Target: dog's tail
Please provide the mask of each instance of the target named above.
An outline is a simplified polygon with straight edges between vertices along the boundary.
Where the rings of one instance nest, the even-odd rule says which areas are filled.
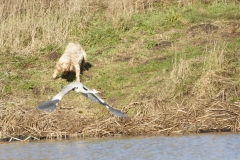
[[[83,70],[88,70],[85,68],[85,64],[87,60],[87,55],[84,49],[81,49],[81,53],[83,57],[82,56],[80,68],[82,68],[81,70],[81,74]]]
[[[87,55],[85,51],[85,50],[82,49],[83,58],[82,61],[84,64],[87,60]]]

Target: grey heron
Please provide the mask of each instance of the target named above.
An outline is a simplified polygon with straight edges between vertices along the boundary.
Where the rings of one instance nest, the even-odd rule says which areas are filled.
[[[92,90],[89,89],[80,82],[73,82],[67,85],[68,86],[63,87],[61,91],[51,99],[48,101],[41,103],[38,107],[39,110],[44,111],[51,112],[55,110],[58,104],[65,94],[66,94],[71,91],[79,92],[88,98],[95,102],[105,106],[111,113],[119,117],[126,117],[126,114],[125,114],[119,110],[116,109],[107,104],[107,103],[96,94],[99,92],[94,89]]]

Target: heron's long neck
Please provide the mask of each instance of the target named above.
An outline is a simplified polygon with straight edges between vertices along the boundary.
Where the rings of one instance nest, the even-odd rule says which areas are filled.
[[[97,93],[96,90],[92,89],[94,90],[91,90],[84,86],[80,87],[74,91],[79,92],[86,94],[91,93],[95,94],[93,93]]]
[[[87,93],[85,94],[90,93],[94,93],[92,94],[96,93],[96,91],[90,90],[86,90],[82,89],[81,92],[83,93]]]

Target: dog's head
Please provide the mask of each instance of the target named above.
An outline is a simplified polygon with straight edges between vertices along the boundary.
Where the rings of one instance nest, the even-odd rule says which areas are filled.
[[[57,70],[61,71],[62,73],[66,73],[70,71],[70,67],[71,67],[70,63],[65,63],[67,62],[63,63],[58,63],[57,66]]]

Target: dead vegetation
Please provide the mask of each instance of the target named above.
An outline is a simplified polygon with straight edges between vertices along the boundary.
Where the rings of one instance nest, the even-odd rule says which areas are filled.
[[[2,126],[1,135],[5,137],[3,140],[8,141],[17,140],[22,141],[48,139],[77,138],[97,137],[108,136],[129,135],[133,136],[140,135],[160,135],[181,134],[183,135],[192,133],[215,132],[239,132],[240,130],[239,120],[240,108],[240,104],[236,103],[228,103],[224,101],[213,101],[204,104],[202,100],[190,104],[187,99],[182,100],[182,102],[162,102],[156,99],[150,101],[133,103],[124,108],[124,112],[133,112],[130,117],[124,118],[109,117],[105,119],[94,117],[83,116],[83,115],[73,111],[74,110],[59,109],[52,113],[42,113],[35,109],[30,110],[19,107],[1,109],[2,117],[1,126]]]
[[[240,37],[239,23],[234,21],[217,21],[213,23],[207,23],[195,24],[184,29],[174,29],[162,33],[163,38],[156,43],[152,48],[155,53],[159,50],[167,49],[171,52],[180,52],[186,46],[206,46],[202,53],[201,58],[198,54],[195,58],[188,59],[183,56],[178,60],[168,55],[156,55],[152,56],[146,55],[143,59],[127,52],[115,56],[113,61],[107,61],[106,57],[101,58],[110,64],[115,63],[129,62],[126,64],[132,66],[141,63],[148,64],[152,58],[161,62],[171,58],[174,62],[172,68],[167,77],[150,77],[147,81],[157,82],[154,86],[156,91],[151,93],[143,93],[139,91],[139,95],[132,101],[126,104],[122,107],[122,111],[130,116],[126,118],[119,118],[113,117],[106,112],[99,110],[91,114],[86,114],[72,107],[58,107],[56,111],[52,113],[43,113],[37,110],[35,106],[30,105],[26,106],[25,97],[30,95],[24,95],[16,101],[18,93],[14,91],[8,93],[7,82],[3,80],[0,86],[4,95],[0,102],[0,137],[2,141],[11,141],[15,140],[22,141],[49,139],[97,137],[107,136],[130,135],[162,135],[198,133],[209,132],[240,132],[239,116],[240,112],[239,93],[240,85],[239,81],[240,69],[238,62],[239,56],[237,46],[235,50],[227,51],[225,42],[234,42]],[[46,30],[39,24],[35,26],[26,27],[25,22],[20,24],[25,27],[9,27],[10,22],[5,21],[12,16],[9,11],[1,15],[4,20],[3,25],[0,43],[3,46],[21,49],[21,53],[25,53],[23,48],[29,51],[38,50],[42,46],[46,46],[50,42],[54,44],[69,40],[63,35],[67,31],[63,28],[58,28],[59,33],[64,33],[57,35],[52,42],[52,35],[47,30],[52,31],[55,26],[47,26]],[[89,9],[96,5],[97,9],[108,9],[108,14],[112,14],[113,18],[120,12],[127,15],[133,12],[137,13],[137,9],[152,8],[153,1],[146,2],[144,1],[131,1],[131,6],[128,1],[124,1],[113,4],[109,1],[103,5],[97,5],[101,2],[86,1],[89,7],[81,8],[80,12],[88,13]],[[54,89],[51,85],[42,87],[40,86],[29,87],[33,94],[34,99],[46,94],[55,93]],[[23,5],[18,9],[14,5],[11,9],[17,12],[26,13],[27,17],[41,12],[31,13],[27,10],[23,8],[27,7]],[[54,50],[51,54],[46,54],[44,58],[54,61],[58,59],[61,55]],[[54,9],[54,4],[47,5],[48,1],[42,1],[41,7],[40,11]],[[41,40],[35,35],[40,33],[49,38],[48,41],[37,43]],[[176,41],[169,41],[170,37],[175,34],[183,34],[183,36]],[[37,65],[33,63],[22,64],[22,69],[30,69]],[[140,45],[142,49],[143,42],[139,40],[132,50],[134,54]],[[91,79],[95,75],[89,71],[82,77]],[[15,39],[13,35],[25,33],[21,40]],[[106,66],[103,62],[96,60],[93,65]],[[68,10],[70,14],[80,8],[62,8]],[[111,97],[107,100],[114,104],[118,103],[116,99]],[[133,89],[134,84],[129,83],[129,86],[122,88],[128,91],[129,88]],[[102,56],[102,49],[100,51],[93,56]],[[194,1],[181,1],[185,5]],[[32,76],[18,74],[28,79]],[[9,30],[9,28],[16,32],[5,32],[5,29]],[[103,47],[103,51],[112,47]],[[206,1],[206,3],[214,3],[215,1]],[[80,102],[77,98],[73,103]],[[20,58],[13,61],[20,62]],[[22,28],[21,32],[16,28]],[[28,34],[28,30],[34,31]],[[91,112],[94,110],[90,107]],[[66,1],[69,3],[74,1]],[[86,18],[83,22],[87,22]],[[4,73],[8,76],[8,72]],[[29,1],[31,5],[35,6]]]

